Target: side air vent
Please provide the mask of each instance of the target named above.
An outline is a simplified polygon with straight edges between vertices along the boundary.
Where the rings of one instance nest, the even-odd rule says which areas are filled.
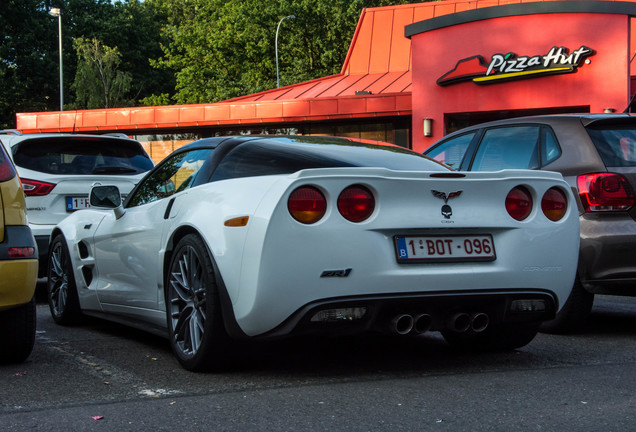
[[[92,282],[93,276],[92,266],[83,266],[81,269],[82,273],[86,286],[90,286],[91,282]]]
[[[84,259],[88,258],[89,254],[89,251],[87,245],[83,242],[79,242],[78,245],[78,247],[80,258]]]

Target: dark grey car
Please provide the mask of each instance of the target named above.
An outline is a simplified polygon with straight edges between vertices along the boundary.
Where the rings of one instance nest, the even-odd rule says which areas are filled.
[[[636,296],[636,198],[633,191],[636,186],[636,117],[625,114],[583,114],[578,115],[550,115],[507,119],[472,126],[450,134],[426,150],[425,154],[458,170],[489,171],[511,168],[540,169],[560,172],[571,186],[579,206],[581,237],[578,270],[572,293],[555,320],[545,323],[543,331],[559,333],[575,330],[581,326],[590,312],[595,294]]]

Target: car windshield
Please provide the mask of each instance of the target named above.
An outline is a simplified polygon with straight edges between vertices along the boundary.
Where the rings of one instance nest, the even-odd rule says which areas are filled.
[[[605,126],[601,127],[588,128],[587,130],[600,156],[607,167],[636,167],[636,128],[633,126],[610,126],[612,127]]]
[[[154,165],[139,143],[135,141],[100,137],[95,137],[50,137],[25,140],[13,147],[13,156],[15,164],[19,167],[49,174],[61,174],[84,175],[98,174],[109,175],[133,175],[149,171]]]

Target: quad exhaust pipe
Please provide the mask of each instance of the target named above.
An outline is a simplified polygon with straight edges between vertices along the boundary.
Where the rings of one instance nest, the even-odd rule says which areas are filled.
[[[432,316],[428,314],[419,314],[414,317],[414,324],[413,331],[418,334],[426,332],[430,330],[432,326],[433,322]]]
[[[418,334],[423,333],[430,330],[433,322],[432,317],[427,314],[418,314],[414,316],[409,314],[397,314],[391,321],[391,330],[395,333],[402,335],[408,334],[412,332]]]
[[[447,321],[447,328],[459,333],[463,333],[469,330],[471,330],[476,333],[483,332],[489,326],[489,316],[481,312],[476,313],[458,313],[451,315]]]
[[[405,335],[411,332],[414,326],[414,320],[412,315],[406,314],[401,314],[395,316],[391,321],[391,327],[394,332],[401,335]]]
[[[405,335],[411,333],[420,334],[429,331],[433,326],[433,317],[425,313],[415,315],[407,314],[399,314],[394,316],[390,322],[390,330],[394,333],[401,335]],[[446,321],[446,328],[458,333],[464,333],[470,330],[475,333],[484,332],[490,323],[490,319],[488,315],[482,312],[470,313],[461,312],[450,315]]]
[[[489,323],[489,316],[484,313],[472,313],[471,316],[471,328],[474,332],[478,333],[484,331],[488,327]]]

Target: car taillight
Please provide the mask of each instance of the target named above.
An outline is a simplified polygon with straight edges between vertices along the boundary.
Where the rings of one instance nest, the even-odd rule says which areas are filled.
[[[505,200],[505,208],[510,216],[519,221],[526,219],[532,211],[533,201],[530,193],[524,186],[517,186],[509,192]]]
[[[626,178],[619,174],[613,173],[596,173],[583,175],[578,177],[578,187],[580,198],[585,212],[627,211],[635,204],[635,197],[632,189]]]
[[[567,199],[565,193],[560,189],[552,186],[544,195],[541,202],[541,207],[544,214],[548,219],[555,222],[563,218],[567,210]]]
[[[51,192],[56,185],[55,184],[39,181],[28,179],[21,179],[23,189],[25,196],[42,196],[46,195]]]
[[[15,170],[13,166],[4,155],[0,151],[0,182],[4,182],[11,179],[16,175]]]
[[[337,201],[337,206],[340,213],[344,218],[352,222],[361,222],[367,219],[373,212],[375,208],[375,200],[373,195],[369,189],[360,185],[353,185],[343,190],[340,194]]]
[[[8,256],[11,258],[26,258],[31,257],[35,255],[35,248],[31,247],[12,247],[8,249]]]
[[[288,200],[288,209],[292,217],[299,222],[306,224],[312,224],[318,222],[324,215],[326,211],[326,200],[323,194],[317,188],[309,186],[302,186],[292,192]]]

